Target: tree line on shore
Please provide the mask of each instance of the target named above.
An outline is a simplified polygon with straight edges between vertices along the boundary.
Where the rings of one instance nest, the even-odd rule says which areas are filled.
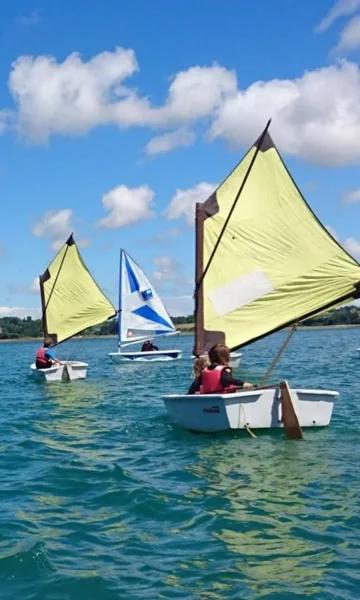
[[[0,339],[39,338],[43,337],[42,324],[42,319],[33,319],[30,315],[22,319],[17,317],[4,317],[0,318]],[[301,326],[323,326],[346,325],[360,325],[360,306],[348,305],[313,317],[301,322]],[[82,332],[83,336],[104,335],[113,335],[117,334],[117,319],[112,319],[98,326],[90,328]],[[174,324],[179,326],[187,324],[189,329],[194,322],[194,315],[172,317]]]

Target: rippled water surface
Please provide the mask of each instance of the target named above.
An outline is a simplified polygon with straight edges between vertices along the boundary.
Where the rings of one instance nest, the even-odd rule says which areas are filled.
[[[115,349],[115,339],[78,340],[62,345],[60,357],[89,361],[88,380],[70,383],[38,383],[28,373],[37,344],[32,342],[0,343],[1,384],[0,437],[0,567],[0,599],[93,600],[172,598],[209,600],[228,599],[355,599],[360,597],[359,505],[360,413],[360,329],[297,331],[274,377],[288,379],[291,384],[340,390],[330,428],[305,430],[305,441],[287,441],[282,432],[260,432],[255,440],[242,431],[219,434],[196,434],[178,429],[168,421],[160,394],[188,389],[190,381],[192,336],[184,336],[169,343],[184,350],[184,359],[171,364],[113,366],[106,353]],[[237,374],[255,382],[264,372],[284,336],[283,332],[244,349],[242,367]]]

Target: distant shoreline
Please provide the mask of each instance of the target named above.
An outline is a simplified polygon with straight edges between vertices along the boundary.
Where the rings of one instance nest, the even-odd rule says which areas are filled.
[[[308,326],[300,325],[296,328],[301,331],[312,330],[330,330],[339,329],[360,328],[360,324],[338,324],[336,325],[310,325]],[[21,337],[15,338],[0,339],[0,343],[23,342],[32,342],[36,341],[41,342],[43,338],[41,337]],[[109,334],[107,335],[96,335],[76,336],[71,340],[92,339],[106,339],[117,338],[117,336],[113,334]],[[178,329],[180,334],[187,335],[194,333],[195,327],[193,324],[184,324],[183,326],[179,324]]]

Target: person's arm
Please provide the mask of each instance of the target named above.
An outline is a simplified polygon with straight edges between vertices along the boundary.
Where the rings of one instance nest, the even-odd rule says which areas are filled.
[[[50,361],[55,364],[57,364],[59,365],[63,363],[55,357],[54,351],[50,350],[52,349],[47,348],[45,351],[45,357]]]
[[[252,384],[237,378],[234,378],[230,367],[226,367],[222,372],[221,377],[221,382],[222,386],[227,387],[231,385],[234,385],[241,388],[248,389],[253,387]]]
[[[201,381],[201,376],[199,376],[193,381],[187,393],[188,395],[190,394],[194,394],[199,391],[200,391]]]
[[[155,345],[154,344],[152,349],[157,351],[160,349]]]

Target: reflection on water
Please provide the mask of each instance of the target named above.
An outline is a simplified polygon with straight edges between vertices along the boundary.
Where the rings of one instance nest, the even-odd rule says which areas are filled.
[[[360,361],[351,358],[351,348],[360,346],[356,331],[335,334],[299,332],[279,366],[276,377],[288,376],[291,383],[341,389],[342,397],[336,405],[332,425],[327,429],[306,431],[303,443],[286,440],[282,432],[262,433],[254,440],[242,431],[216,435],[196,435],[174,427],[167,418],[160,394],[188,389],[191,366],[192,337],[178,339],[185,358],[171,364],[115,365],[106,357],[115,340],[80,340],[77,356],[89,363],[88,378],[83,382],[42,384],[26,376],[36,345],[14,344],[0,350],[4,371],[0,401],[0,475],[1,479],[0,548],[1,599],[45,600],[100,598],[104,600],[156,598],[256,600],[263,598],[282,600],[304,597],[313,600],[352,600],[358,596],[359,531],[359,443],[360,414],[357,381],[353,374]],[[245,350],[239,375],[251,379],[265,371],[280,337],[262,341]]]
[[[282,590],[285,583],[289,594],[301,591],[302,595],[316,595],[321,589],[321,583],[336,555],[336,547],[340,545],[343,553],[351,552],[349,545],[335,529],[339,520],[355,520],[358,513],[358,499],[352,491],[346,490],[340,495],[327,489],[327,498],[325,506],[320,499],[328,480],[331,456],[316,453],[317,441],[313,438],[304,443],[290,443],[277,435],[267,435],[255,441],[239,445],[239,436],[200,448],[196,462],[187,468],[202,482],[201,490],[197,487],[190,490],[189,497],[211,498],[209,514],[214,520],[214,537],[224,543],[228,551],[240,558],[235,561],[239,579],[245,579],[255,598],[263,591],[265,581],[269,593]]]

